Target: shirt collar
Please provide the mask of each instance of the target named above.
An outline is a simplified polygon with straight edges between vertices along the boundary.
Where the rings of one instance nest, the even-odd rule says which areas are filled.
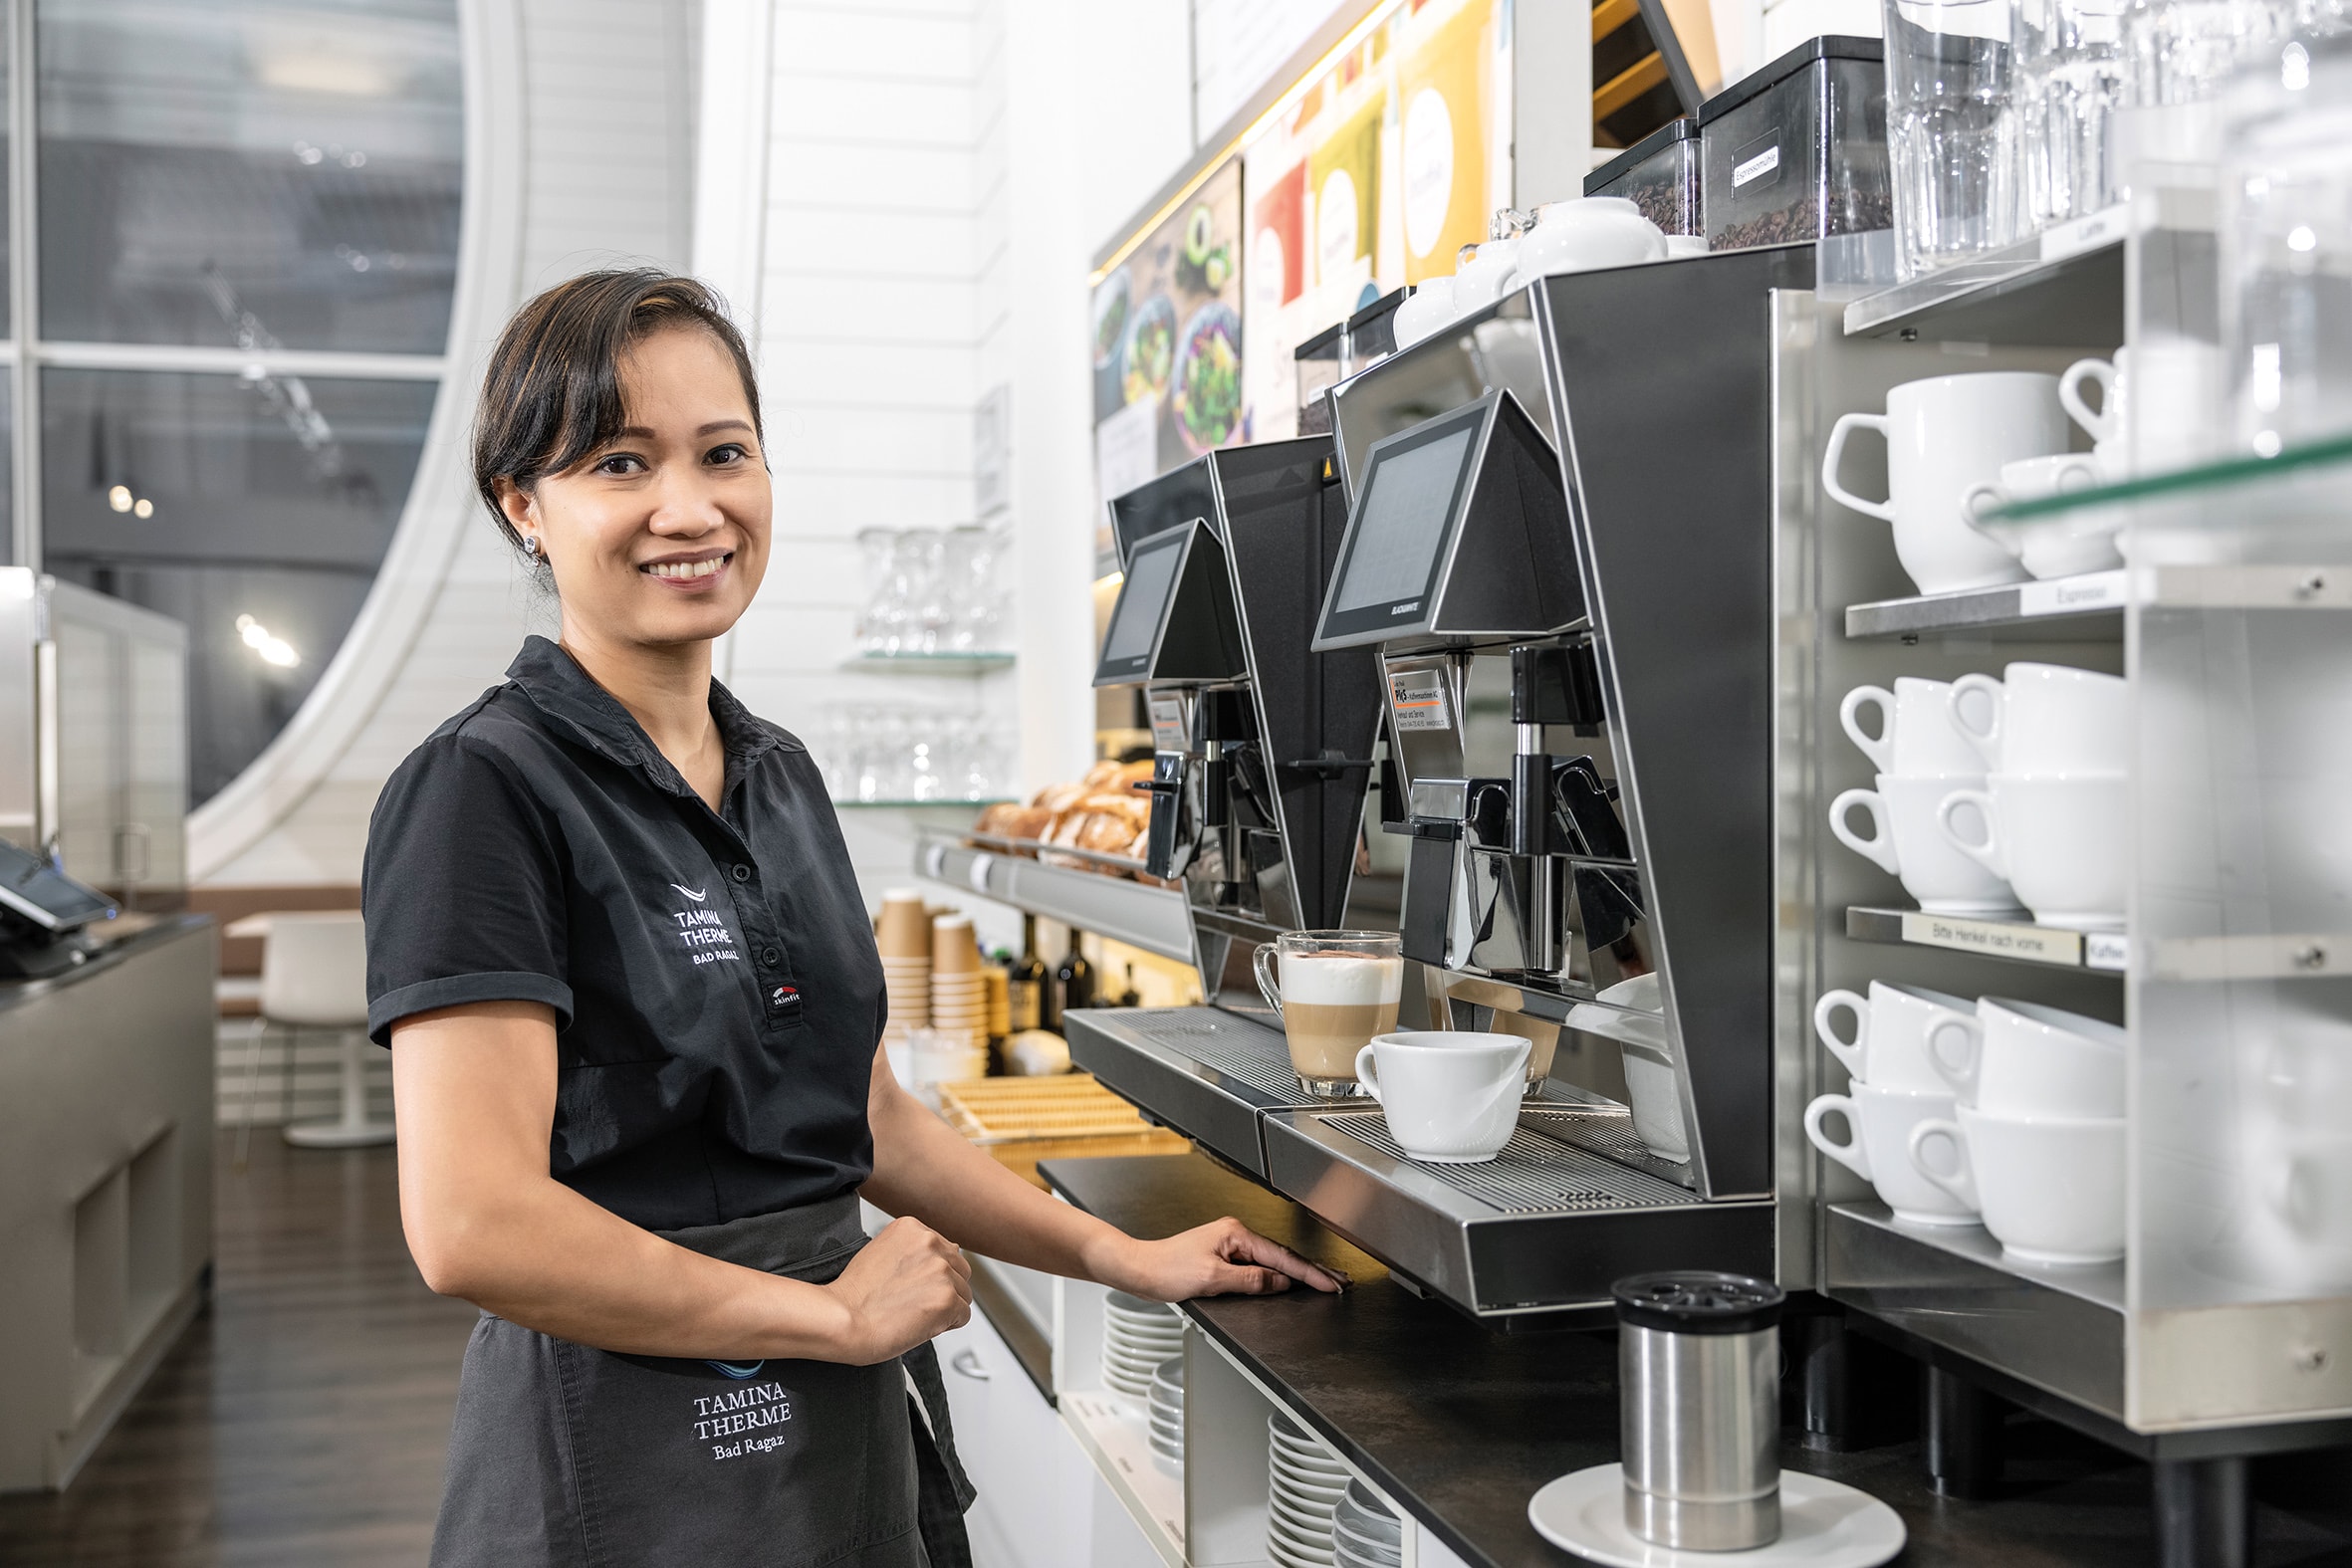
[[[656,784],[675,792],[690,793],[690,787],[616,698],[599,686],[566,650],[544,636],[530,635],[506,673],[510,682],[523,692],[541,712],[573,733],[583,744],[617,764],[643,770]],[[747,763],[773,749],[801,750],[801,746],[759,720],[716,679],[710,688],[710,709],[730,763]]]

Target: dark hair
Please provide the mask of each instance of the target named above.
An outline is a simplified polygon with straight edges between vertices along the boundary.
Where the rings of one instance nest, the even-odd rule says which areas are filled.
[[[519,550],[522,539],[500,505],[497,482],[503,478],[528,492],[544,475],[564,473],[613,439],[625,423],[616,363],[632,345],[666,327],[698,328],[711,334],[734,361],[756,430],[762,433],[760,400],[750,354],[717,294],[698,280],[644,268],[589,272],[547,290],[522,307],[503,330],[486,370],[473,436],[473,470],[478,491],[501,530]]]

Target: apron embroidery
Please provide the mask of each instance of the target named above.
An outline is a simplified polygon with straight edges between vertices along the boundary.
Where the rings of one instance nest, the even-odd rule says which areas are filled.
[[[695,1437],[702,1441],[744,1433],[754,1434],[793,1420],[792,1395],[779,1383],[760,1383],[713,1396],[695,1398],[692,1402],[698,1419],[693,1422]],[[773,1452],[787,1441],[783,1436],[748,1436],[733,1444],[711,1443],[714,1461]],[[736,1374],[722,1366],[721,1371],[732,1377]]]

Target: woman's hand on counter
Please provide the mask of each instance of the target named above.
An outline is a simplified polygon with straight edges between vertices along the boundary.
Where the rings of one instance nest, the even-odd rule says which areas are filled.
[[[1143,1240],[1120,1235],[1114,1255],[1101,1261],[1095,1276],[1103,1282],[1145,1298],[1170,1302],[1221,1294],[1272,1294],[1289,1290],[1295,1282],[1329,1294],[1344,1289],[1344,1277],[1314,1263],[1228,1217],[1160,1240]]]
[[[854,1365],[872,1365],[888,1359],[970,1320],[972,1295],[971,1269],[960,1248],[917,1220],[903,1218],[892,1221],[858,1253],[827,1288],[843,1305],[849,1316],[838,1355],[828,1358]]]

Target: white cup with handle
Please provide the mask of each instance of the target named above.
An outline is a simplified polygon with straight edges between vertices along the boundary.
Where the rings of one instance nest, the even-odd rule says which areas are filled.
[[[1955,790],[1982,783],[1982,776],[1972,774],[1946,778],[1879,775],[1872,789],[1851,788],[1833,799],[1828,817],[1832,833],[1841,843],[1900,879],[1906,892],[1927,912],[1957,915],[2010,914],[2020,906],[2006,881],[1980,859],[1958,849],[1941,826],[1938,812],[1942,801]],[[1866,838],[1855,831],[1850,819],[1857,810],[1869,818],[1872,835]]]
[[[1892,690],[1870,684],[1854,688],[1841,700],[1838,719],[1845,734],[1881,774],[1912,777],[1983,775],[1987,771],[1972,743],[1955,727],[1950,714],[1952,683],[1903,676],[1895,681]],[[1863,717],[1874,710],[1877,716],[1875,736],[1863,727]],[[1991,714],[1978,714],[1981,726],[1996,722]]]
[[[2120,568],[2124,562],[2115,539],[2125,517],[2124,509],[2112,506],[2088,506],[2040,521],[1991,527],[1984,518],[1993,507],[2091,489],[2105,483],[2105,470],[2095,454],[2061,453],[2004,463],[1998,482],[1979,483],[1964,493],[1961,512],[1970,526],[2017,559],[2034,578],[2046,579]]]
[[[1999,681],[1983,674],[1966,674],[1954,683],[1946,705],[1951,724],[1984,759],[1989,773],[2034,776],[2128,774],[2131,770],[2133,745],[2129,682],[2120,677],[2074,667],[2032,662],[2007,664]]]
[[[1996,775],[1990,776],[1986,789],[1964,788],[1950,792],[1937,806],[1937,819],[1950,843],[2007,882],[2038,923],[2083,930],[2119,930],[2125,925],[2125,888],[2129,851],[2129,783],[2123,776]]]
[[[1493,1160],[1513,1135],[1524,1096],[1531,1041],[1521,1035],[1464,1031],[1400,1031],[1378,1035],[1358,1051],[1355,1066],[1357,1084],[1380,1104],[1391,1135],[1412,1159],[1437,1163],[1479,1163]]]
[[[2042,1266],[2089,1266],[2117,1261],[2125,1253],[2125,1120],[2005,1117],[1962,1106],[1954,1118],[1922,1120],[1906,1131],[1912,1172],[1955,1201],[1977,1209],[2008,1260]]]
[[[1998,480],[2003,463],[2063,451],[2068,443],[2065,415],[2057,399],[2057,377],[2041,373],[2001,371],[1941,376],[1897,385],[1888,392],[1886,414],[1846,413],[1833,424],[1820,473],[1826,494],[1856,512],[1893,524],[1896,557],[1922,593],[1942,593],[2023,580],[2027,571],[2007,551],[1973,528],[1961,511],[1961,498],[1973,485]],[[1838,476],[1848,440],[1855,430],[1876,430],[1887,442],[1888,499],[1865,499],[1844,488]]]
[[[1881,1088],[1935,1094],[1952,1091],[1928,1054],[1927,1028],[1934,1019],[1964,1011],[1970,1007],[1965,1000],[1930,989],[1873,981],[1866,996],[1845,989],[1827,991],[1818,1001],[1812,1015],[1816,1036],[1857,1082],[1866,1082]],[[1853,1018],[1851,1039],[1838,1035],[1833,1021],[1841,1010]]]
[[[2198,464],[2216,455],[2222,361],[2215,345],[2185,339],[2118,348],[2110,359],[2087,358],[2070,365],[2059,377],[2059,399],[2068,416],[2092,437],[2103,475],[2111,482]],[[2098,387],[2100,401],[2095,409],[2084,396],[2085,385]]]
[[[1908,1153],[1914,1127],[1953,1117],[1956,1102],[1950,1093],[1899,1092],[1863,1083],[1854,1085],[1850,1094],[1824,1094],[1808,1104],[1802,1121],[1806,1135],[1816,1148],[1870,1182],[1899,1222],[1938,1227],[1962,1227],[1979,1223],[1975,1207],[1917,1172]],[[1841,1143],[1830,1139],[1825,1123],[1833,1114],[1845,1122],[1849,1138]]]
[[[1955,1092],[1961,1106],[1995,1115],[2078,1119],[2115,1119],[2126,1115],[2126,1031],[2102,1020],[2023,1001],[1987,996],[1971,1009],[1966,1004],[1933,1011],[1923,1026],[1924,1053],[1937,1077]]]

